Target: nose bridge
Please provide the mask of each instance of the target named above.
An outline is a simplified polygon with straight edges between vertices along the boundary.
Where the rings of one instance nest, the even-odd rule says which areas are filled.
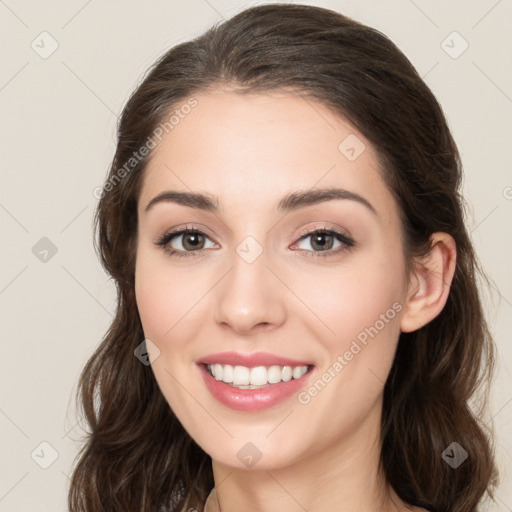
[[[235,248],[231,258],[231,269],[222,281],[216,293],[215,315],[217,323],[228,324],[235,330],[241,332],[249,332],[258,326],[265,325],[278,325],[284,321],[285,312],[282,286],[268,267],[271,259],[261,243],[255,237],[248,235]]]

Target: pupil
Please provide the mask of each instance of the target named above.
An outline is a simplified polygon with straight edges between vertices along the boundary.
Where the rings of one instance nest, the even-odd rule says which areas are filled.
[[[320,249],[329,249],[332,247],[332,235],[327,234],[323,233],[325,234],[317,234],[313,239],[313,246],[314,248],[315,244],[319,244]],[[329,240],[331,243],[326,242],[322,243],[322,239],[325,237],[329,237],[331,239]]]
[[[186,248],[188,244],[189,245],[193,248],[197,248],[197,247],[200,242],[199,237],[202,236],[196,233],[188,233],[184,238],[184,245]],[[192,238],[192,243],[189,242]],[[193,240],[194,238],[195,240],[194,242]]]

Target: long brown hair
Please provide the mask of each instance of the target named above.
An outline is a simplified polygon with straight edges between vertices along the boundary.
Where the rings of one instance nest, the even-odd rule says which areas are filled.
[[[287,89],[322,103],[352,123],[376,147],[385,179],[400,209],[407,271],[412,268],[413,257],[428,253],[431,234],[440,230],[454,237],[457,247],[456,269],[447,302],[441,313],[421,329],[400,335],[395,359],[383,392],[381,470],[400,498],[410,505],[421,506],[432,512],[473,512],[486,492],[492,498],[497,479],[492,442],[492,429],[483,423],[484,403],[493,374],[495,349],[484,315],[477,285],[478,276],[486,277],[477,260],[464,221],[464,201],[460,194],[462,175],[460,157],[439,103],[402,52],[383,34],[331,10],[304,5],[274,4],[253,7],[214,27],[200,37],[172,48],[156,62],[128,101],[119,120],[117,149],[96,211],[96,247],[102,264],[116,283],[118,300],[115,317],[100,346],[88,361],[80,377],[77,398],[89,430],[78,457],[69,492],[69,508],[73,512],[180,510],[185,505],[202,510],[206,497],[214,484],[210,457],[187,435],[158,388],[150,366],[143,365],[133,354],[144,338],[134,296],[134,278],[137,237],[137,204],[143,172],[151,155],[135,158],[174,109],[189,102],[193,95],[212,87],[228,87],[241,94]],[[468,453],[468,458],[456,470],[444,461],[441,453],[455,441]]]

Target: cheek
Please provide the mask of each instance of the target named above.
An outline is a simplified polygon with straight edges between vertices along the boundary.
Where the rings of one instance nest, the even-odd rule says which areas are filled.
[[[190,363],[187,359],[188,352],[183,349],[192,333],[188,331],[183,332],[183,327],[195,324],[190,322],[192,305],[197,302],[197,290],[190,286],[190,279],[186,271],[171,271],[166,259],[154,251],[143,248],[138,252],[135,275],[135,289],[136,301],[145,337],[153,342],[159,348],[160,356],[150,365],[161,390],[169,404],[176,413],[187,407],[187,397],[176,382],[187,382]]]
[[[169,272],[169,267],[165,263],[165,259],[148,251],[141,250],[137,257],[135,277],[135,290],[137,305],[146,338],[153,339],[158,343],[165,340],[172,330],[174,325],[186,314],[186,304],[192,300],[193,289],[187,281],[187,273],[179,272]]]
[[[329,276],[321,283],[311,281],[305,285],[318,292],[310,295],[312,308],[325,325],[320,327],[324,333],[322,340],[324,352],[317,379],[299,398],[300,403],[309,404],[317,411],[327,411],[331,422],[328,430],[334,436],[358,423],[372,409],[379,398],[392,365],[400,331],[401,293],[403,282],[401,254],[394,252],[373,252]],[[340,406],[336,413],[332,409],[333,402]],[[320,293],[318,284],[323,284],[324,294]],[[348,417],[346,411],[352,411]]]
[[[297,295],[305,298],[305,302],[312,313],[319,321],[318,326],[326,333],[323,337],[331,353],[341,350],[356,337],[364,338],[364,333],[374,325],[385,336],[389,334],[396,335],[401,306],[403,283],[403,264],[401,256],[398,252],[372,251],[363,256],[354,257],[354,261],[322,273],[301,273],[301,279],[297,281]]]
[[[303,281],[302,294],[307,289],[317,291],[309,294],[310,306],[322,323],[316,322],[316,334],[323,346],[319,353],[323,354],[320,368],[310,387],[303,390],[298,397],[299,403],[304,405],[304,413],[315,414],[323,426],[323,435],[330,439],[345,435],[362,422],[379,401],[392,364],[400,331],[399,324],[401,305],[402,269],[400,256],[374,255],[340,271],[334,272],[320,283],[316,280]],[[320,285],[324,286],[322,295]]]
[[[158,273],[144,262],[144,257],[137,261],[135,276],[135,290],[137,306],[146,338],[152,339],[159,339],[166,330],[166,316],[165,311],[172,307],[173,296],[170,294],[165,294],[165,287],[164,280],[158,278]]]

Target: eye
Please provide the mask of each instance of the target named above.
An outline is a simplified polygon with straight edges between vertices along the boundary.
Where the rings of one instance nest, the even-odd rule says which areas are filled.
[[[164,234],[155,244],[162,247],[165,252],[171,256],[184,257],[195,257],[200,255],[205,248],[205,243],[208,239],[212,244],[209,248],[216,245],[210,240],[208,236],[201,231],[192,227],[188,227]],[[312,257],[324,257],[334,255],[350,249],[355,246],[354,240],[348,236],[332,228],[323,227],[301,233],[298,243],[311,239],[309,244],[312,249],[304,248],[299,248],[307,253],[310,253]]]
[[[312,253],[312,257],[322,257],[331,256],[347,250],[355,246],[354,240],[348,236],[332,228],[325,227],[303,232],[300,236],[299,242],[311,239],[306,245],[309,245],[313,249],[301,248],[307,252]],[[336,243],[338,244],[334,250],[332,250]]]
[[[183,257],[197,256],[199,252],[205,249],[205,241],[210,239],[209,237],[199,230],[194,228],[186,228],[164,234],[156,243],[156,245],[161,246],[167,254],[174,256]]]

